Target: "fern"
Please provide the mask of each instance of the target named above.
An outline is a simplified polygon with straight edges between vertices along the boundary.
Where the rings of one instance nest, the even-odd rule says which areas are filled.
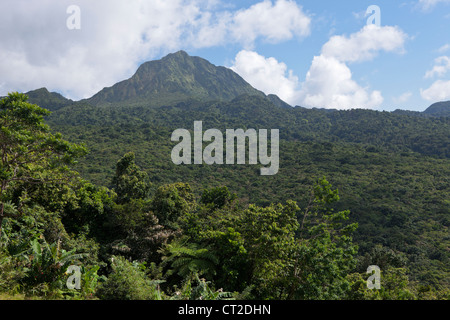
[[[168,275],[177,274],[183,278],[185,278],[195,273],[203,276],[210,277],[214,276],[216,268],[219,262],[218,258],[207,249],[203,248],[199,249],[196,244],[188,244],[186,245],[180,242],[174,242],[167,245],[164,259],[164,263],[170,266],[171,269],[168,271]]]

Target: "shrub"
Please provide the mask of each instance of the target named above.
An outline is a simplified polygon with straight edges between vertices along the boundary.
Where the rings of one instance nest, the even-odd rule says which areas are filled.
[[[120,256],[112,256],[112,271],[107,280],[99,286],[97,293],[98,297],[103,300],[155,300],[160,298],[155,282],[151,281],[147,276],[142,266],[131,262]]]

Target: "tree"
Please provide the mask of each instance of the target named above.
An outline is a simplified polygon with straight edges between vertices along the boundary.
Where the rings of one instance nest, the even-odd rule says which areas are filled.
[[[204,204],[213,210],[221,208],[235,200],[237,197],[236,193],[231,194],[226,186],[220,187],[208,189],[204,189],[200,202]]]
[[[183,241],[174,241],[171,243],[166,245],[162,250],[164,252],[163,263],[164,266],[170,266],[166,276],[177,275],[182,279],[186,279],[195,274],[211,279],[216,274],[217,266],[219,262],[217,257],[206,248],[198,248],[198,245],[194,243],[183,243]]]
[[[117,203],[122,204],[128,202],[132,199],[144,199],[147,195],[149,191],[150,185],[147,181],[148,177],[146,171],[141,171],[135,163],[135,155],[133,152],[129,152],[122,157],[117,163],[116,168],[116,173],[112,181],[114,189],[117,194]]]
[[[249,283],[255,286],[255,293],[259,298],[266,299],[278,299],[282,297],[283,289],[286,283],[286,279],[292,264],[293,255],[296,244],[295,234],[298,227],[298,223],[296,217],[299,208],[294,201],[288,201],[286,205],[278,204],[263,208],[251,204],[248,209],[243,212],[241,222],[241,227],[237,228],[244,238],[245,248],[247,252],[248,267],[251,272]]]
[[[49,115],[49,111],[27,102],[28,96],[15,92],[0,100],[0,235],[1,237],[3,219],[9,216],[5,209],[5,204],[11,197],[12,192],[20,187],[24,189],[31,185],[49,183],[64,183],[74,174],[68,166],[75,163],[76,158],[86,155],[87,151],[85,147],[68,142],[62,139],[62,135],[58,133],[51,133],[49,126],[44,123],[44,116]],[[18,203],[18,210],[20,213],[22,203]]]
[[[348,210],[335,212],[330,205],[339,200],[338,190],[333,190],[331,184],[324,178],[319,180],[314,189],[310,204],[302,214],[297,246],[291,268],[289,277],[291,281],[290,288],[285,294],[287,299],[324,299],[329,300],[342,298],[350,288],[350,282],[346,277],[356,265],[357,246],[353,244],[352,235],[358,226],[356,223],[346,224],[350,212]]]
[[[176,183],[174,184],[164,185],[158,188],[152,200],[152,209],[159,220],[160,224],[166,227],[174,229],[178,229],[178,220],[192,211],[196,204],[190,185],[186,183]]]

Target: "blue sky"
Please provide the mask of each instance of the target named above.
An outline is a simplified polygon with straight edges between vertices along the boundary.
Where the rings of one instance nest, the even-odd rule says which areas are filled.
[[[0,96],[12,91],[27,91],[44,87],[76,100],[89,97],[103,88],[130,77],[142,62],[160,58],[173,51],[184,50],[193,55],[200,56],[215,64],[230,67],[257,88],[267,93],[275,93],[292,105],[345,109],[354,108],[366,108],[391,111],[397,108],[422,111],[435,102],[450,99],[450,0],[372,1],[262,0],[258,1],[186,0],[161,1],[81,0],[3,0],[0,5],[3,16],[0,20]],[[367,15],[366,10],[373,4],[380,9],[381,17],[379,26],[366,24],[373,12]],[[69,9],[74,4],[79,11]]]

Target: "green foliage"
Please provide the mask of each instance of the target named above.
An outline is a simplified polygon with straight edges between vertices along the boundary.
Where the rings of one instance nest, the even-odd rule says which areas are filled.
[[[135,152],[136,160],[147,173],[155,189],[182,181],[190,185],[196,197],[201,197],[204,189],[227,187],[235,193],[241,203],[266,207],[273,203],[284,203],[288,200],[297,200],[300,207],[307,207],[309,190],[316,178],[325,175],[341,192],[340,200],[332,205],[339,211],[352,210],[350,221],[358,223],[359,227],[354,234],[354,240],[359,246],[361,255],[367,254],[378,244],[407,255],[412,280],[424,282],[433,286],[450,286],[448,263],[450,256],[447,250],[448,214],[450,191],[447,179],[449,175],[448,144],[449,118],[426,118],[365,110],[337,111],[310,110],[301,108],[289,109],[276,108],[265,100],[257,97],[242,96],[230,102],[201,102],[186,101],[175,106],[151,108],[144,105],[93,108],[86,106],[66,107],[52,114],[49,120],[54,126],[77,142],[86,142],[93,151],[77,167],[83,176],[100,185],[108,185],[116,161],[131,150]],[[279,128],[281,136],[280,147],[280,172],[269,179],[259,176],[257,167],[248,165],[210,166],[206,165],[176,166],[170,160],[171,149],[170,134],[177,128],[191,128],[194,120],[203,119],[205,128],[225,129],[230,128]],[[161,224],[173,225],[182,209],[170,208],[174,203],[166,200],[169,211],[153,209]],[[175,214],[171,219],[168,214]]]
[[[165,185],[158,188],[152,200],[152,210],[158,218],[160,223],[164,226],[175,229],[177,228],[178,220],[192,210],[194,205],[194,197],[190,185],[186,183],[174,183],[176,184]]]
[[[307,208],[303,214],[295,202],[289,201],[284,205],[280,204],[263,207],[249,205],[245,210],[228,205],[214,211],[201,209],[187,218],[183,227],[191,242],[196,243],[214,253],[218,259],[217,275],[211,274],[208,279],[213,279],[216,284],[228,291],[241,292],[251,286],[253,298],[266,299],[337,299],[345,293],[349,286],[346,276],[356,265],[355,257],[358,248],[352,243],[352,233],[356,230],[357,224],[347,223],[349,211],[336,212],[329,206],[340,198],[338,194],[325,179],[321,179],[315,187],[311,207]]]
[[[40,105],[41,107],[51,111],[57,110],[68,105],[73,104],[72,100],[66,98],[59,94],[54,92],[50,92],[45,88],[42,88],[35,90],[25,93],[29,98],[29,102],[31,103]]]
[[[404,268],[389,268],[384,271],[381,271],[380,285],[381,289],[367,289],[367,275],[356,273],[347,275],[350,283],[351,288],[347,293],[346,299],[351,300],[414,300],[418,298],[411,289],[408,277]]]
[[[405,268],[408,262],[404,254],[398,253],[391,249],[384,247],[381,245],[377,245],[369,252],[362,256],[358,259],[358,263],[357,270],[360,272],[364,272],[370,265],[374,265],[378,266],[381,270],[386,270],[389,268]]]
[[[10,255],[7,251],[0,247],[0,293],[5,292],[12,294],[16,294],[20,292],[21,288],[20,281],[25,275],[25,271],[20,266],[15,258]]]
[[[135,154],[131,152],[124,155],[118,162],[116,166],[116,174],[113,179],[112,182],[115,191],[117,195],[117,203],[120,204],[126,203],[133,199],[144,199],[148,194],[150,186],[147,180],[147,173],[144,171],[140,171],[138,166],[135,163]]]
[[[104,248],[109,248],[109,252],[113,254],[121,254],[139,261],[145,261],[149,263],[159,261],[160,257],[159,249],[176,236],[177,232],[163,226],[159,223],[158,219],[153,212],[149,211],[150,204],[142,200],[134,200],[126,205],[116,205],[112,210],[102,229],[108,236],[103,237],[102,241]]]
[[[20,255],[25,262],[25,269],[26,275],[23,281],[26,286],[33,287],[43,283],[48,283],[61,289],[64,284],[62,280],[63,275],[66,271],[68,266],[83,258],[86,254],[76,254],[74,250],[68,251],[61,249],[59,243],[48,244],[44,239],[40,242],[37,238],[30,241],[30,249]]]
[[[202,102],[191,100],[167,107],[148,107],[143,101],[129,106],[103,106],[94,108],[80,104],[58,108],[47,120],[77,143],[86,142],[92,152],[77,165],[74,160],[86,151],[83,147],[64,141],[59,134],[53,134],[43,120],[48,112],[28,103],[23,95],[11,94],[0,102],[0,150],[3,156],[0,168],[1,193],[0,292],[25,293],[27,298],[104,299],[286,299],[448,299],[449,276],[448,231],[448,118],[422,117],[359,110],[335,111],[277,108],[263,96],[241,96],[231,101]],[[210,128],[280,128],[280,173],[270,178],[260,176],[256,166],[174,166],[170,159],[170,135],[174,128],[188,128],[199,118]],[[65,288],[67,265],[81,259],[75,252],[90,252],[82,261],[82,287],[80,291]],[[381,290],[367,290],[367,265],[379,265],[382,270]],[[82,178],[72,168],[80,170]]]
[[[163,249],[163,261],[162,265],[170,267],[166,276],[177,275],[183,279],[188,278],[195,274],[211,279],[216,273],[217,266],[219,262],[217,257],[206,248],[200,248],[194,243],[183,244],[182,242],[174,241],[165,246]]]
[[[100,284],[105,282],[107,279],[104,275],[100,276],[98,273],[100,266],[94,265],[90,267],[86,267],[82,266],[80,271],[81,273],[80,285],[80,289],[74,289],[64,290],[63,293],[65,299],[78,300],[91,300],[98,299],[96,296],[97,291]],[[66,272],[67,277],[68,276]]]
[[[222,187],[218,187],[204,190],[201,197],[200,202],[204,204],[213,210],[218,209],[223,207],[227,204],[233,201],[237,198],[237,194],[231,194],[226,186]]]
[[[233,297],[232,293],[221,290],[222,289],[216,290],[212,287],[212,283],[202,278],[200,278],[198,274],[194,273],[185,280],[181,289],[175,292],[175,294],[169,299],[174,300],[201,300],[205,301],[210,300],[225,300],[230,299]]]
[[[5,98],[0,101],[0,223],[0,236],[4,217],[8,217],[4,209],[4,203],[11,199],[11,193],[25,189],[34,184],[66,181],[71,174],[67,165],[74,164],[77,157],[84,155],[87,150],[83,147],[63,140],[61,134],[52,134],[48,125],[44,124],[43,117],[50,113],[46,110],[27,102],[28,96],[18,93],[11,93]]]
[[[160,296],[156,284],[150,280],[140,266],[133,263],[120,256],[113,256],[111,265],[112,271],[107,280],[103,283],[101,283],[97,291],[97,296],[103,300],[157,300]]]
[[[349,218],[349,210],[336,212],[329,206],[339,199],[338,190],[333,190],[330,183],[323,177],[315,186],[310,204],[304,211],[300,217],[299,240],[290,277],[291,281],[288,298],[330,300],[339,299],[348,290],[349,284],[346,278],[347,274],[356,266],[356,260],[357,246],[353,243],[352,235],[357,228],[357,223],[350,224],[346,222]]]

